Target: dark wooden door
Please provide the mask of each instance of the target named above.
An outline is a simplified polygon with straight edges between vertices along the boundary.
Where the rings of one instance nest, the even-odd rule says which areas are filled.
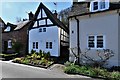
[[[8,52],[7,51],[8,44],[7,41],[4,41],[4,52]]]

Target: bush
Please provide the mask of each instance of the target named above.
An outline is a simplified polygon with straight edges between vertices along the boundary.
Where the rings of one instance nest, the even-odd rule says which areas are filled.
[[[120,78],[120,72],[112,72],[110,76],[110,78],[114,78],[115,80],[119,80]]]
[[[48,60],[50,57],[50,52],[46,52],[48,53],[45,53],[44,58]]]
[[[34,54],[36,51],[32,49],[31,52],[31,54]]]
[[[66,66],[64,70],[65,73],[70,74],[82,74],[94,77],[100,77],[108,79],[112,79],[119,80],[120,78],[120,72],[111,72],[107,71],[107,69],[102,68],[98,67],[94,68],[94,67],[85,66],[81,66],[75,65],[69,62],[66,62],[65,64]]]
[[[73,65],[66,67],[65,68],[64,72],[68,74],[79,74],[79,68]]]
[[[71,62],[67,61],[67,62],[63,64],[67,67],[71,65]]]
[[[21,60],[21,58],[16,58],[12,60],[14,61],[13,62],[21,63],[22,58]]]
[[[16,53],[19,53],[22,48],[23,44],[19,42],[13,42],[12,48],[13,48]]]

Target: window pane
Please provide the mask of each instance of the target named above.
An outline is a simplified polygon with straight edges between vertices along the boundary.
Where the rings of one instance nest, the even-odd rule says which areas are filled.
[[[46,42],[46,47],[48,50],[48,42]]]
[[[36,49],[38,49],[38,42],[36,42]]]
[[[43,28],[43,32],[46,32],[46,28]]]
[[[41,29],[40,27],[39,32],[42,32],[42,28]]]
[[[88,42],[88,47],[90,48],[94,48],[95,47],[94,40],[94,36],[89,36],[88,39],[89,37]]]
[[[97,36],[97,48],[103,48],[103,36]]]
[[[102,1],[100,4],[100,8],[103,9],[105,8],[105,1]]]
[[[12,48],[12,41],[10,40],[8,40],[8,48]]]
[[[94,2],[93,4],[94,8],[92,9],[97,10],[98,8],[98,2]]]
[[[52,49],[52,42],[50,42],[50,49]]]
[[[33,42],[33,50],[35,47],[35,42]]]

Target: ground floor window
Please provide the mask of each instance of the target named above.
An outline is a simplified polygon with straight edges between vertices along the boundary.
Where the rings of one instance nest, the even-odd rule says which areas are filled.
[[[89,35],[88,38],[88,48],[97,49],[104,49],[105,47],[105,36],[101,35]]]
[[[38,42],[33,42],[33,49],[38,49]]]
[[[8,48],[12,48],[12,41],[10,40],[8,40]]]
[[[52,42],[46,42],[46,49],[52,49],[52,44],[53,46]]]

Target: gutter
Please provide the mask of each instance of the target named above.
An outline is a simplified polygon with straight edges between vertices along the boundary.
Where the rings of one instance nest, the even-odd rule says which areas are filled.
[[[78,55],[77,59],[78,57],[77,61],[78,59],[78,65],[80,62],[80,51],[81,53],[80,49],[80,45],[78,44],[80,44],[79,39],[79,18],[78,20],[75,16],[75,20],[77,21],[77,45],[78,51]]]

